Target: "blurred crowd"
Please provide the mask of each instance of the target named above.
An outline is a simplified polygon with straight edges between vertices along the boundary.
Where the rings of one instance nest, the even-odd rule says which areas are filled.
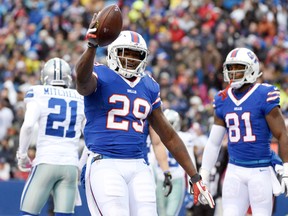
[[[19,142],[19,132],[25,113],[23,98],[29,86],[39,84],[40,72],[44,62],[53,57],[60,57],[67,61],[73,69],[77,60],[87,45],[85,35],[93,14],[109,4],[116,3],[120,6],[123,14],[123,28],[140,32],[147,42],[150,51],[147,73],[151,74],[161,86],[161,97],[165,108],[173,109],[179,112],[183,119],[182,130],[196,133],[199,137],[198,150],[195,151],[197,159],[201,160],[201,155],[211,123],[213,114],[212,101],[215,94],[225,87],[222,75],[222,65],[228,52],[235,47],[247,47],[253,50],[258,56],[263,74],[261,81],[275,84],[281,89],[281,105],[284,115],[288,117],[288,4],[286,0],[213,0],[120,0],[116,1],[80,0],[0,0],[0,153],[0,180],[17,179],[27,179],[27,174],[21,172],[17,169],[15,157]],[[105,62],[106,47],[102,47],[97,50],[99,54],[98,62]],[[30,158],[34,158],[36,150],[35,146],[31,145],[29,151]]]

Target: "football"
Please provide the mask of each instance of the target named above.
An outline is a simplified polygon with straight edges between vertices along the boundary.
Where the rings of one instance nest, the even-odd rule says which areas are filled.
[[[96,20],[96,26],[95,26],[97,29],[96,33],[97,37],[97,41],[98,45],[102,47],[105,46],[109,45],[111,43],[117,38],[120,33],[122,29],[123,20],[122,19],[122,14],[120,8],[115,4],[107,6],[100,11],[98,12]]]

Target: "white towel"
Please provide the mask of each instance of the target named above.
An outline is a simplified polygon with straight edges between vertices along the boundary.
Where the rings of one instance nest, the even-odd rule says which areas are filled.
[[[272,166],[269,167],[270,171],[271,181],[272,185],[272,189],[274,196],[279,196],[282,192],[281,184],[280,183],[276,176],[276,174]]]

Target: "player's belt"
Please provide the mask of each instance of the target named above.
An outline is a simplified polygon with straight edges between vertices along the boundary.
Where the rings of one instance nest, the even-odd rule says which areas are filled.
[[[91,159],[91,164],[96,161],[99,160],[103,159],[107,159],[111,157],[109,157],[104,155],[98,154],[97,156],[93,157],[92,161]]]
[[[259,167],[257,166],[269,166],[271,165],[271,161],[270,159],[254,160],[245,161],[241,160],[238,160],[230,157],[229,159],[229,163],[235,164],[235,165],[251,167],[255,166]]]

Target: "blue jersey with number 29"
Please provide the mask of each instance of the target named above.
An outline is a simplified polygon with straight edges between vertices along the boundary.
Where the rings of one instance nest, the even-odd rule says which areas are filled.
[[[154,109],[158,108],[161,104],[159,86],[151,76],[138,77],[135,81],[131,82],[104,65],[94,65],[94,74],[97,78],[97,88],[95,92],[88,96],[84,96],[85,112],[87,121],[84,131],[85,142],[89,150],[113,158],[144,158],[143,148],[146,144],[144,140],[144,124],[147,117]]]

